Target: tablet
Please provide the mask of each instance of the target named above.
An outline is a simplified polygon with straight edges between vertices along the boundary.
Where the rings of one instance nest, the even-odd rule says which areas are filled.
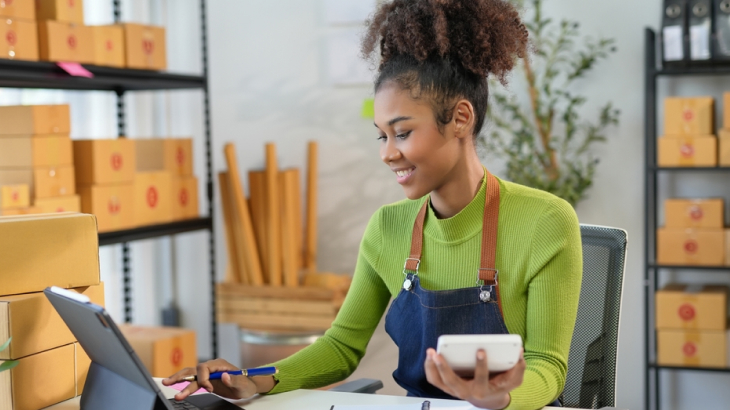
[[[463,377],[472,377],[476,363],[476,355],[478,350],[482,349],[486,352],[489,372],[500,372],[508,370],[515,366],[519,359],[522,346],[521,336],[516,334],[481,334],[477,335],[443,335],[438,338],[437,351],[457,374]]]

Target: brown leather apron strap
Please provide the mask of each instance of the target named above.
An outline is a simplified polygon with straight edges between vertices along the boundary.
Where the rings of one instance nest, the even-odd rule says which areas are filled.
[[[501,314],[502,312],[501,300],[499,296],[498,283],[498,273],[496,266],[497,233],[500,197],[500,190],[498,181],[492,174],[486,171],[486,195],[483,219],[480,266],[478,272],[478,279],[484,281],[484,286],[493,286]],[[417,273],[422,255],[423,235],[423,228],[429,200],[426,200],[420,210],[415,220],[412,235],[410,255],[404,266],[404,272]]]

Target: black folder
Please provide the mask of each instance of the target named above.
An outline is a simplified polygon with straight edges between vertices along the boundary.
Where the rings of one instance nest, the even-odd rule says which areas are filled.
[[[713,60],[719,61],[730,60],[730,0],[713,0],[713,51]]]
[[[688,18],[690,59],[693,62],[710,61],[711,57],[712,10],[712,4],[711,0],[689,0],[687,11]]]
[[[664,0],[663,16],[662,21],[661,43],[662,59],[665,64],[683,64],[689,60],[688,33],[687,0]]]

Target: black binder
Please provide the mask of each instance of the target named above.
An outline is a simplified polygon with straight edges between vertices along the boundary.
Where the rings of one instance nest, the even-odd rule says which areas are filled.
[[[687,0],[664,0],[661,37],[661,53],[663,62],[668,65],[685,64],[689,59],[688,30],[687,5]]]
[[[689,0],[687,9],[689,34],[689,43],[690,59],[693,63],[702,62],[709,62],[711,58],[712,10],[712,4],[711,0]]]
[[[713,56],[713,60],[720,61],[730,61],[730,0],[713,0],[713,48],[712,52]]]

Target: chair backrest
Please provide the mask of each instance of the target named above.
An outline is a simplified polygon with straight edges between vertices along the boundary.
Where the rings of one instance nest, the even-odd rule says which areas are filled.
[[[619,324],[627,240],[627,231],[615,228],[586,225],[580,225],[583,254],[583,273],[581,291],[577,317],[569,355],[566,383],[562,397],[563,404],[568,407],[596,409],[607,406],[615,406],[615,382]]]

